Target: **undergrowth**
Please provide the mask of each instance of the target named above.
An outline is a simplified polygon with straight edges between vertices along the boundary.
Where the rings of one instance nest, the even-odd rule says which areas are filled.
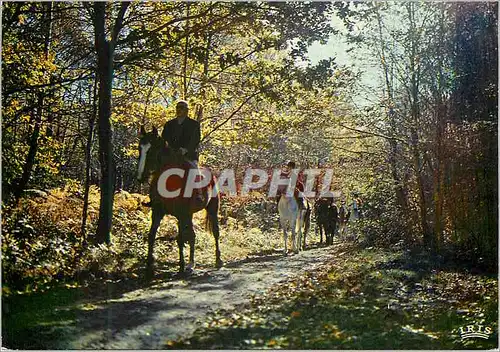
[[[123,277],[136,277],[144,275],[147,252],[147,236],[151,221],[151,209],[141,205],[149,197],[122,191],[115,194],[111,245],[92,243],[99,210],[99,193],[96,187],[90,188],[86,238],[81,237],[81,224],[83,197],[79,187],[71,183],[65,187],[51,190],[45,195],[23,198],[17,207],[3,206],[2,213],[2,283],[4,296],[44,291],[60,284],[84,284],[100,278],[115,279]],[[258,194],[242,198],[223,198],[219,215],[221,228],[220,247],[223,262],[228,262],[268,250],[279,248],[282,239],[276,234],[277,218],[272,200],[267,201]],[[155,246],[155,259],[159,267],[167,267],[174,271],[178,269],[178,249],[176,241],[177,225],[175,218],[167,215],[163,220],[158,231]],[[194,214],[196,238],[195,260],[200,266],[213,266],[215,262],[215,245],[213,237],[203,229],[205,210]],[[188,247],[184,253],[188,256]]]

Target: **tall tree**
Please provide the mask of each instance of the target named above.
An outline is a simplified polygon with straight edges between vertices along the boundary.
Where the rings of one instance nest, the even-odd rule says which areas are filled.
[[[100,243],[110,243],[110,234],[112,222],[114,188],[115,186],[115,173],[113,155],[113,138],[111,122],[111,105],[113,81],[115,49],[118,38],[123,26],[123,22],[125,14],[130,3],[128,2],[122,2],[119,8],[118,13],[113,19],[112,23],[112,28],[107,28],[106,23],[108,3],[102,2],[95,2],[93,5],[93,19],[95,39],[95,48],[97,55],[97,79],[99,83],[98,96],[98,129],[99,151],[99,159],[101,167],[101,178],[100,182],[101,194],[99,216],[96,235],[96,240]],[[110,39],[106,38],[110,33]]]

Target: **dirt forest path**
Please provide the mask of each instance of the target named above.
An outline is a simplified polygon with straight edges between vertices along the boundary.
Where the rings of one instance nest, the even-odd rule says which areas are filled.
[[[351,241],[334,240],[334,244],[327,247],[312,247],[298,254],[284,257],[281,250],[272,250],[228,263],[221,269],[201,265],[189,276],[174,275],[174,263],[158,263],[157,275],[150,284],[144,283],[141,277],[106,280],[87,286],[70,287],[57,291],[10,300],[2,309],[10,312],[2,317],[2,346],[11,349],[193,349],[283,348],[288,349],[489,349],[498,347],[498,276],[468,267],[458,262],[431,257],[427,252],[366,247]],[[463,340],[460,335],[460,327],[475,325],[488,326],[489,337]]]
[[[314,248],[284,257],[281,251],[262,256],[250,257],[233,263],[229,263],[219,270],[212,268],[196,269],[194,274],[186,278],[175,278],[154,284],[149,287],[125,293],[118,298],[89,303],[77,312],[76,323],[66,329],[66,334],[58,336],[59,341],[44,341],[47,347],[71,349],[155,349],[162,348],[166,341],[189,336],[197,327],[197,321],[203,319],[210,310],[221,309],[233,309],[248,301],[251,295],[257,295],[280,283],[309,271],[313,271],[334,257],[337,251],[337,245],[326,247]]]

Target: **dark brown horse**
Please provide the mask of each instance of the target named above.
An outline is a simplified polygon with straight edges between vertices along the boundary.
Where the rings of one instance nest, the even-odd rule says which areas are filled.
[[[214,235],[216,248],[216,266],[221,267],[223,263],[220,258],[218,213],[220,200],[218,193],[213,191],[216,187],[215,178],[211,177],[209,184],[202,189],[201,197],[189,198],[182,197],[190,166],[179,151],[169,147],[160,137],[156,128],[151,132],[147,132],[141,127],[139,146],[139,161],[137,178],[141,183],[150,180],[150,195],[152,211],[152,222],[148,239],[147,277],[152,277],[154,260],[153,253],[156,233],[162,219],[166,215],[172,215],[178,220],[178,232],[177,241],[179,249],[179,272],[185,272],[185,264],[183,250],[184,244],[189,243],[190,248],[189,271],[194,267],[195,233],[193,229],[193,214],[203,209],[206,210],[205,228]],[[163,171],[175,168],[185,170],[185,177],[172,176],[166,181],[165,188],[169,188],[169,183],[173,183],[175,187],[181,190],[179,197],[167,197],[162,196],[158,186],[160,177]]]
[[[328,245],[333,244],[333,238],[336,232],[336,228],[338,220],[338,211],[337,207],[331,198],[320,198],[316,200],[315,207],[315,214],[317,226],[317,229],[319,229],[320,237],[320,245],[323,241],[323,231],[325,234],[325,243]]]

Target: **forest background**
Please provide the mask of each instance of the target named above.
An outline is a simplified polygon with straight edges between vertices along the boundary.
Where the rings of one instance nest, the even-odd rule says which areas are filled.
[[[357,225],[365,245],[424,248],[437,255],[450,256],[493,271],[497,269],[498,228],[497,143],[498,61],[497,3],[389,3],[169,2],[117,2],[103,3],[53,2],[3,2],[2,11],[2,287],[5,295],[42,290],[59,283],[112,275],[142,275],[150,213],[142,204],[149,188],[135,181],[138,152],[138,132],[141,125],[160,128],[173,116],[177,99],[188,99],[192,115],[202,126],[201,161],[217,172],[232,167],[240,179],[247,167],[280,168],[286,159],[298,160],[302,168],[322,166],[334,169],[333,185],[348,201],[356,191],[364,201],[364,219]],[[223,260],[229,260],[279,245],[279,235],[268,241],[267,233],[277,230],[276,216],[269,213],[274,201],[257,192],[248,197],[223,198],[221,212]],[[156,259],[176,262],[175,225],[170,218],[161,225]],[[351,61],[340,64],[328,49],[336,40],[343,41]],[[198,248],[212,252],[210,240],[199,231]]]

